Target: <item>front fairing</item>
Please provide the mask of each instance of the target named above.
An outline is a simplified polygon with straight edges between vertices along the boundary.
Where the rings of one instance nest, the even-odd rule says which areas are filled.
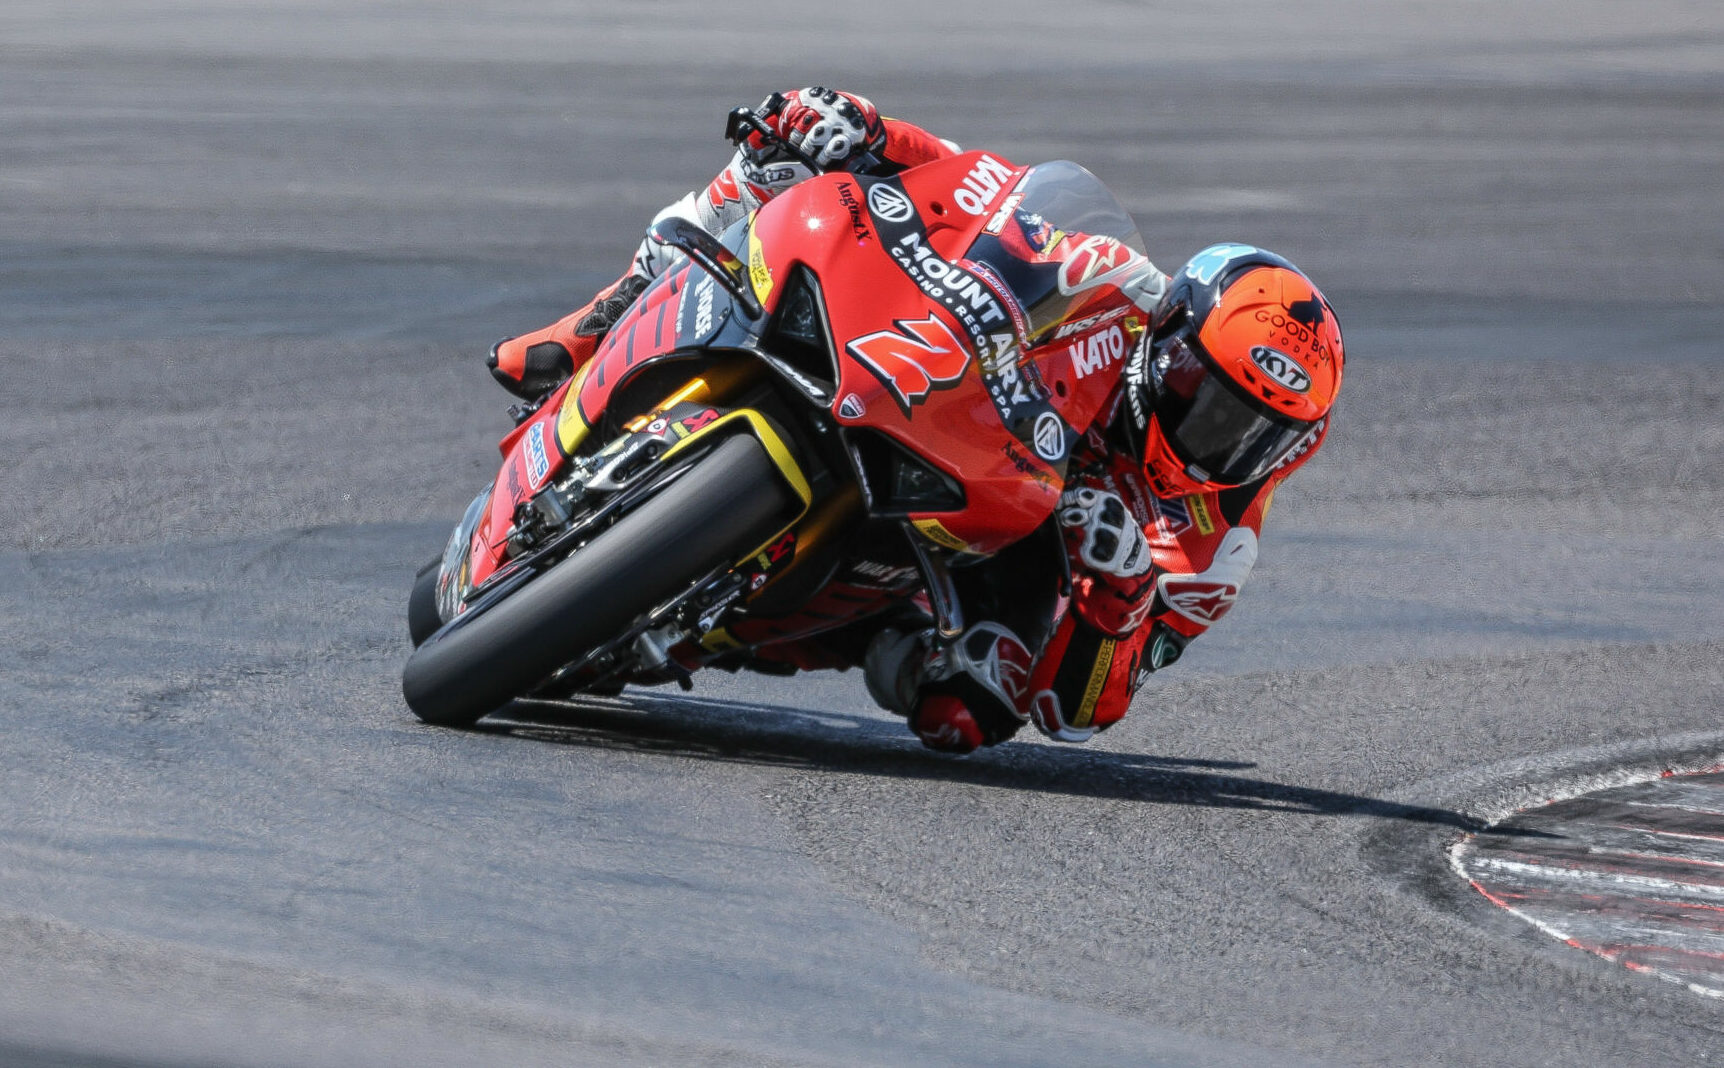
[[[830,406],[833,419],[848,430],[877,432],[908,448],[964,486],[964,507],[910,515],[931,539],[949,548],[988,554],[1023,537],[1043,523],[1056,505],[1075,443],[1106,405],[1115,376],[1094,375],[1090,352],[1121,358],[1126,335],[1122,314],[1097,323],[1099,336],[1060,335],[1056,326],[1102,297],[1102,270],[1138,256],[1143,246],[1134,224],[1098,180],[1075,164],[1055,163],[1022,170],[984,153],[969,153],[882,179],[833,174],[802,183],[759,210],[741,244],[769,318],[802,269],[818,279],[838,375]],[[1026,207],[1071,218],[1068,232],[1108,239],[1089,276],[1062,275],[1058,263],[1027,264],[1001,244],[1006,223],[1014,223]]]

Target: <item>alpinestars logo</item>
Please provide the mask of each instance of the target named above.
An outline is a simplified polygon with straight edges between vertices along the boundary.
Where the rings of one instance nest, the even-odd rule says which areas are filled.
[[[1249,527],[1235,527],[1224,535],[1208,568],[1197,574],[1162,574],[1157,579],[1157,593],[1167,608],[1193,622],[1206,627],[1217,621],[1230,610],[1250,573],[1257,557],[1257,537]]]

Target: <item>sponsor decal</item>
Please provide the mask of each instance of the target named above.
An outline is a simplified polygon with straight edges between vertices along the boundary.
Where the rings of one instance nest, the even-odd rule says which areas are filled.
[[[1190,495],[1185,498],[1185,503],[1193,523],[1201,534],[1206,536],[1214,534],[1216,528],[1208,506],[1207,499],[1202,495]]]
[[[748,246],[748,264],[751,286],[757,299],[764,305],[773,289],[773,281],[771,272],[765,261],[763,247],[758,235],[751,224],[749,229]]]
[[[1261,250],[1253,246],[1238,244],[1217,244],[1201,251],[1186,265],[1183,274],[1205,286],[1212,284],[1228,264],[1244,256],[1257,253]]]
[[[1000,192],[1014,172],[1012,168],[985,153],[953,192],[953,198],[962,210],[973,216],[983,214],[989,204]]]
[[[1320,362],[1326,362],[1332,359],[1332,355],[1321,337],[1303,320],[1296,315],[1265,309],[1258,309],[1253,316],[1257,322],[1269,325],[1272,329],[1281,333],[1298,349],[1310,348]],[[1322,317],[1320,309],[1316,315],[1319,325]]]
[[[971,359],[971,353],[946,325],[932,314],[927,319],[913,321],[899,320],[894,323],[895,330],[877,331],[846,343],[846,352],[874,374],[893,396],[906,419],[910,416],[912,405],[923,403],[932,391],[952,387],[962,380]]]
[[[1150,344],[1144,343],[1135,346],[1127,363],[1125,375],[1126,388],[1124,392],[1129,406],[1132,425],[1141,432],[1147,428],[1148,415],[1145,405],[1145,395],[1148,390],[1150,381]]]
[[[867,240],[871,236],[871,231],[865,219],[861,205],[854,194],[849,184],[838,185],[838,198],[841,205],[845,207],[848,214],[853,235],[859,244]]]
[[[914,214],[914,207],[907,195],[894,185],[886,183],[877,183],[870,187],[867,197],[869,209],[880,220],[889,223],[902,223],[911,219]]]
[[[1068,350],[1072,365],[1079,380],[1102,370],[1124,358],[1128,349],[1125,331],[1121,326],[1116,325],[1110,328],[1074,342]]]
[[[1122,306],[1104,312],[1060,325],[1053,335],[1053,339],[1056,340],[1083,333],[1126,314],[1129,308]]]
[[[1062,294],[1069,295],[1110,282],[1134,268],[1138,258],[1132,250],[1111,236],[1099,234],[1083,238],[1062,260],[1057,279],[1059,289]]]
[[[860,397],[854,393],[850,393],[843,398],[839,406],[839,413],[842,417],[853,420],[863,418],[866,413],[866,406]]]
[[[989,286],[1011,317],[1016,340],[1022,345],[1028,337],[1029,331],[1026,313],[1003,278],[988,263],[962,258],[959,263]]]
[[[742,162],[742,173],[748,184],[756,186],[777,186],[792,183],[807,174],[806,169],[797,164],[757,165],[744,158]]]
[[[1149,671],[1159,670],[1175,662],[1182,653],[1184,645],[1183,640],[1174,632],[1164,624],[1157,623],[1146,663]],[[1139,685],[1143,682],[1140,676]]]
[[[948,312],[975,353],[981,378],[1005,428],[1027,448],[1033,447],[1033,426],[1041,413],[1053,411],[1046,385],[1018,360],[1021,354],[1012,317],[999,296],[974,272],[960,264],[945,260],[929,247],[920,220],[907,221],[904,225],[889,225],[876,213],[878,237],[899,267],[928,296]],[[892,179],[872,186],[869,191],[893,187]]]
[[[692,295],[694,304],[694,313],[690,340],[703,339],[711,332],[714,324],[714,302],[716,290],[716,281],[711,275],[701,270],[699,281],[690,289],[685,291],[685,304],[688,296]]]
[[[919,578],[919,573],[914,566],[895,566],[879,562],[862,560],[854,562],[851,566],[851,571],[854,576],[869,583],[893,588]]]
[[[1170,608],[1189,619],[1205,625],[1211,624],[1226,614],[1236,600],[1239,590],[1232,584],[1193,579],[1161,581],[1158,590]]]
[[[1294,392],[1304,393],[1308,391],[1311,384],[1310,376],[1301,365],[1290,356],[1265,346],[1254,346],[1250,351],[1250,356],[1255,365],[1277,383]]]
[[[1096,706],[1104,691],[1111,669],[1117,644],[1113,639],[1102,639],[1077,712],[1072,718],[1070,726],[1080,729],[1087,727],[1091,724]]]
[[[1064,426],[1063,422],[1053,411],[1045,411],[1038,416],[1034,425],[1033,446],[1037,454],[1051,463],[1059,461],[1066,453]]]
[[[536,486],[548,475],[549,463],[545,439],[545,424],[539,421],[526,436],[526,471],[531,485]]]
[[[717,419],[720,414],[714,409],[708,408],[696,414],[672,423],[669,428],[676,438],[680,440],[703,428]]]
[[[934,543],[947,548],[962,552],[970,552],[969,544],[947,530],[937,519],[912,520],[912,525],[924,536]]]
[[[795,532],[787,531],[780,538],[756,555],[754,562],[762,574],[775,570],[793,557],[796,541]]]
[[[1176,538],[1192,527],[1190,515],[1183,501],[1178,498],[1167,498],[1153,497],[1158,524],[1167,535]]]
[[[999,235],[1010,220],[1021,202],[1024,196],[1021,192],[1009,195],[984,229],[984,233],[991,235]]]
[[[1057,489],[1054,478],[1048,471],[1031,460],[1017,445],[1015,441],[1008,439],[1002,450],[1004,454],[1018,472],[1031,478],[1044,487],[1053,490]]]
[[[1249,528],[1240,527],[1230,530],[1222,540],[1209,567],[1199,574],[1163,574],[1156,579],[1157,590],[1163,603],[1171,610],[1191,621],[1203,626],[1213,624],[1230,610],[1254,565],[1257,555],[1257,538]]]
[[[1319,420],[1289,451],[1287,455],[1275,464],[1271,471],[1278,471],[1301,458],[1313,447],[1319,439],[1326,425],[1326,418]]]

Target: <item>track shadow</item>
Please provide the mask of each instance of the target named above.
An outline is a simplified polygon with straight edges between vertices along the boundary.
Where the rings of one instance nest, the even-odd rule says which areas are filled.
[[[480,722],[475,729],[549,743],[828,772],[939,781],[1109,800],[1328,815],[1362,816],[1484,832],[1488,825],[1464,813],[1221,773],[1252,768],[1255,764],[1112,752],[1098,748],[1008,744],[957,759],[924,749],[896,720],[771,705],[632,693],[621,699],[584,698],[576,702],[520,701]]]

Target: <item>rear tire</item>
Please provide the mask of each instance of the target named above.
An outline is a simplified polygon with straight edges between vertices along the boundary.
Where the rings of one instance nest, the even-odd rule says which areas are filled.
[[[426,723],[465,727],[533,688],[563,665],[620,634],[636,618],[683,591],[700,576],[758,546],[781,528],[794,501],[760,442],[745,433],[725,440],[686,474],[557,565],[471,621],[417,647],[403,671],[403,693],[409,708]]]

